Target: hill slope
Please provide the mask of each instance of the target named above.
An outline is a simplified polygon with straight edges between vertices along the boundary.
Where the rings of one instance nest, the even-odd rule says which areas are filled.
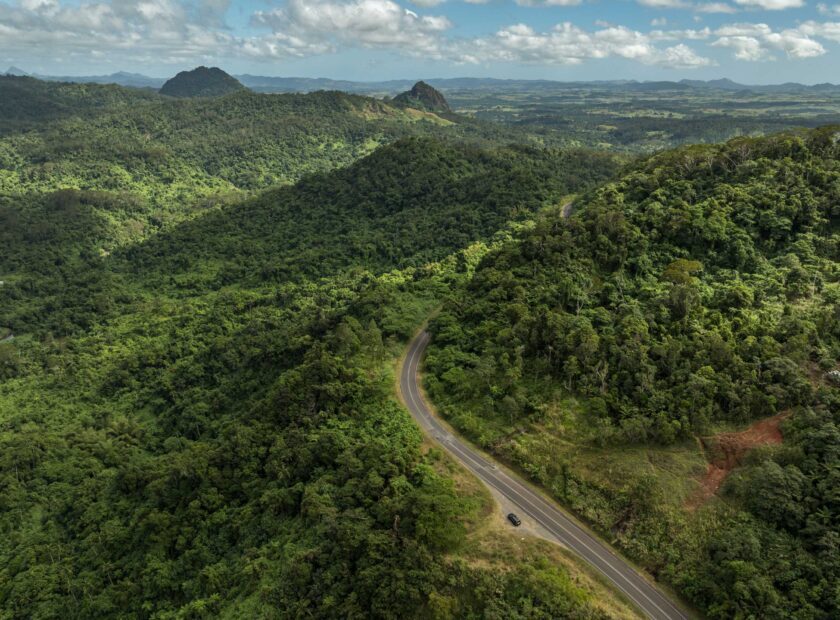
[[[309,177],[295,186],[272,191],[248,201],[218,208],[142,244],[123,249],[109,244],[114,254],[103,263],[103,241],[112,231],[110,219],[117,212],[135,213],[137,203],[106,193],[63,191],[47,195],[24,210],[0,205],[0,271],[10,283],[1,289],[0,324],[21,332],[47,327],[57,333],[67,333],[101,316],[104,299],[84,301],[85,292],[97,298],[97,275],[109,279],[115,270],[143,279],[154,290],[168,285],[193,293],[207,292],[232,283],[283,283],[352,266],[374,270],[419,266],[444,257],[453,248],[463,247],[504,227],[507,222],[524,219],[549,202],[609,177],[617,166],[609,156],[580,152],[560,153],[519,148],[486,150],[443,143],[430,139],[409,139],[381,149],[347,169]]]
[[[411,90],[400,94],[392,100],[395,104],[433,112],[451,113],[452,111],[444,96],[437,90],[431,86],[422,81],[415,84]]]
[[[193,70],[180,72],[175,76],[164,83],[159,92],[163,95],[174,97],[216,97],[236,92],[245,88],[240,82],[222,70],[216,67],[211,68],[200,66]]]
[[[488,508],[487,499],[461,479],[456,491],[448,465],[422,448],[420,433],[392,396],[391,361],[405,339],[438,301],[447,284],[466,273],[486,246],[471,241],[490,238],[496,229],[588,182],[602,157],[513,149],[484,150],[426,140],[407,140],[383,149],[346,170],[313,176],[297,184],[195,218],[140,244],[101,257],[93,251],[96,235],[85,241],[87,198],[75,195],[46,209],[53,232],[79,253],[71,262],[47,236],[13,244],[25,257],[5,249],[3,263],[31,270],[38,250],[49,250],[42,267],[62,258],[72,279],[55,291],[46,308],[19,318],[30,323],[12,344],[0,343],[0,550],[0,607],[16,617],[70,617],[160,616],[428,618],[445,611],[458,617],[522,616],[604,618],[611,594],[567,565],[549,563],[532,547],[494,535],[505,556],[465,549],[465,538]],[[31,273],[1,289],[0,309],[19,308],[35,285]],[[70,339],[42,335],[60,320],[78,324]]]
[[[486,258],[468,285],[458,291],[431,326],[435,337],[427,359],[430,393],[453,424],[489,449],[515,463],[618,542],[650,570],[674,584],[711,617],[836,617],[840,611],[835,589],[840,573],[833,549],[839,516],[825,472],[836,470],[840,392],[827,373],[840,367],[840,130],[829,128],[808,133],[736,140],[721,146],[690,147],[654,157],[582,201],[569,221],[555,211],[516,241]],[[760,451],[724,487],[724,498],[693,514],[684,507],[706,465],[696,437],[783,412],[790,418],[782,427],[785,445]]]
[[[243,90],[222,98],[173,99],[146,92],[109,85],[48,83],[30,78],[0,77],[0,207],[17,218],[27,210],[37,213],[54,192],[69,190],[85,193],[85,201],[104,222],[99,250],[109,252],[124,244],[137,241],[216,206],[269,187],[291,183],[305,175],[347,165],[373,151],[377,147],[408,136],[451,136],[478,143],[501,141],[523,136],[480,123],[452,124],[432,114],[397,108],[375,99],[326,91],[309,95],[260,95]]]
[[[74,84],[55,82],[45,82],[32,77],[9,75],[0,75],[0,137],[42,127],[47,123],[75,116],[92,116],[107,110],[111,111],[124,110],[131,105],[142,105],[158,98],[154,93],[125,88],[114,85]]]

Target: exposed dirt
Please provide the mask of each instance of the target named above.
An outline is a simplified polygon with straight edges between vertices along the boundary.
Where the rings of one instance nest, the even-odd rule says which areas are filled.
[[[782,443],[783,437],[780,428],[781,423],[790,414],[786,412],[756,422],[744,431],[732,433],[723,433],[709,437],[698,438],[709,461],[705,475],[700,479],[700,487],[689,499],[686,505],[691,511],[697,509],[717,493],[729,473],[743,462],[745,455],[755,447],[766,445],[777,445]]]

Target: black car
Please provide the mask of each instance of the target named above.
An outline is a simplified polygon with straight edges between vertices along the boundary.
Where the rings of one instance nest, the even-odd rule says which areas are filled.
[[[507,519],[515,526],[517,526],[517,527],[521,525],[521,521],[519,517],[515,514],[511,513],[507,515]]]

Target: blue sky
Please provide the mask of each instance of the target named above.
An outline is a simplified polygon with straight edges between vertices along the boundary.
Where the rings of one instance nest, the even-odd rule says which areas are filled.
[[[198,64],[213,64],[235,73],[369,80],[466,76],[571,80],[604,79],[703,79],[726,77],[749,83],[840,81],[840,0],[813,2],[803,0],[389,0],[0,0],[0,64],[14,65],[31,72],[76,75],[127,70],[163,77]]]

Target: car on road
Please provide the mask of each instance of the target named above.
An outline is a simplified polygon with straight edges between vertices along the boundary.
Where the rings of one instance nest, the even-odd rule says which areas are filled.
[[[521,525],[521,520],[517,515],[513,513],[508,513],[507,518],[513,525],[517,527]]]

